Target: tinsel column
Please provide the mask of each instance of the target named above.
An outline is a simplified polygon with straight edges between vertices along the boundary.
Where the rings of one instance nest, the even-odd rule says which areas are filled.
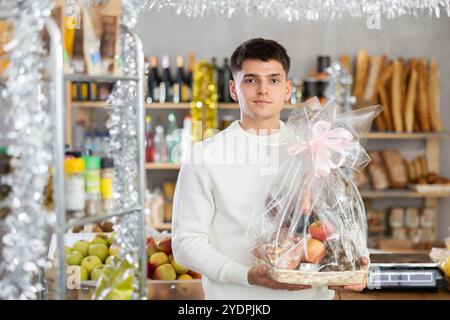
[[[48,180],[48,171],[52,158],[52,129],[49,116],[46,110],[47,98],[42,94],[40,83],[44,52],[41,34],[46,18],[51,14],[51,1],[39,0],[1,1],[2,9],[8,8],[8,12],[12,13],[11,22],[14,30],[13,39],[5,48],[9,53],[9,64],[6,72],[9,107],[2,122],[8,132],[5,140],[9,143],[8,152],[11,157],[12,172],[1,182],[10,185],[11,191],[0,207],[7,206],[12,210],[5,220],[6,232],[3,237],[3,250],[0,262],[0,299],[37,299],[43,288],[38,278],[49,261],[45,259],[47,248],[45,242],[46,228],[54,222],[54,215],[45,211],[43,204],[45,187]]]
[[[138,161],[139,157],[138,138],[138,121],[144,121],[138,118],[138,81],[121,80],[115,83],[113,91],[108,99],[112,107],[107,124],[110,135],[110,154],[114,160],[115,172],[114,195],[116,210],[123,211],[139,206],[139,187],[138,183],[139,175]],[[144,244],[139,243],[141,229],[139,214],[129,214],[121,217],[115,240],[115,244],[120,247],[119,257],[106,267],[102,276],[97,283],[97,288],[92,299],[139,299],[139,281],[137,276],[140,271],[139,246]],[[120,37],[121,45],[121,56],[124,76],[137,77],[139,72],[144,70],[137,70],[136,51],[136,43],[130,34],[122,30]],[[122,0],[122,11],[121,24],[131,30],[135,26],[139,9],[142,5],[142,1]]]

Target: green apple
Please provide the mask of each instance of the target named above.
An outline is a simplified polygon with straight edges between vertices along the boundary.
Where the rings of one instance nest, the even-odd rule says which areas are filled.
[[[170,262],[178,275],[182,275],[187,273],[188,271],[189,270],[177,262],[173,259]]]
[[[113,262],[118,258],[115,256],[110,255],[106,260],[105,263],[107,265],[112,263]]]
[[[92,255],[91,255],[84,258],[83,259],[81,263],[81,266],[85,268],[90,275],[94,268],[102,264],[102,262],[99,257]]]
[[[110,246],[114,243],[116,235],[116,233],[112,233],[108,238],[107,241],[107,245]]]
[[[173,267],[170,263],[166,263],[157,267],[154,273],[154,279],[156,280],[160,280],[171,281],[176,280],[177,276],[177,275],[174,268]]]
[[[70,247],[65,246],[65,253],[66,255],[74,250]]]
[[[102,244],[107,245],[108,241],[108,235],[100,233],[101,234],[96,234],[92,241],[91,240],[91,244]]]
[[[90,242],[85,240],[82,240],[75,242],[73,246],[73,250],[75,250],[79,252],[85,257],[88,255],[88,251],[90,244]]]
[[[106,244],[99,244],[98,243],[90,245],[88,252],[88,253],[91,257],[93,255],[98,257],[103,263],[109,255],[109,250]]]
[[[79,266],[80,270],[80,281],[84,281],[88,280],[89,276],[86,268],[82,266]]]
[[[120,252],[120,248],[119,247],[115,245],[111,245],[109,248],[109,255],[112,256],[118,256]]]
[[[100,265],[96,267],[95,267],[91,273],[90,275],[90,279],[95,281],[99,280],[98,279],[102,274],[105,267],[105,265]]]
[[[79,266],[81,263],[83,259],[83,255],[79,252],[77,251],[73,251],[66,254],[65,260],[68,265],[75,265]]]
[[[181,274],[183,275],[179,275],[177,279],[178,280],[191,280],[193,279],[192,276],[191,276],[188,274]]]

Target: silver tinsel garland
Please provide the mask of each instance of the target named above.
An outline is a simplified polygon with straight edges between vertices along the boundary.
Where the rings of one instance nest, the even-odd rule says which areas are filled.
[[[13,41],[5,46],[9,53],[9,65],[6,71],[7,85],[7,93],[10,104],[2,123],[8,131],[5,141],[9,143],[8,154],[13,157],[11,161],[12,171],[2,182],[11,186],[11,191],[3,204],[12,210],[5,220],[5,233],[3,237],[3,250],[0,265],[0,299],[37,299],[43,289],[39,277],[49,262],[44,258],[47,250],[45,242],[47,227],[54,222],[54,215],[46,211],[43,206],[43,194],[48,178],[48,171],[52,158],[52,129],[49,116],[46,110],[48,100],[41,91],[40,83],[44,52],[41,34],[46,19],[50,14],[52,1],[39,0],[1,1],[2,10],[7,7],[12,16],[10,20],[14,28]]]
[[[135,207],[139,205],[138,175],[138,127],[137,110],[138,105],[137,88],[138,83],[134,81],[122,81],[115,82],[113,91],[108,100],[112,107],[107,124],[110,135],[110,153],[114,161],[115,171],[114,198],[117,210],[122,211]],[[131,265],[135,275],[139,274],[139,241],[140,223],[138,214],[131,214],[121,217],[115,242],[120,248],[119,258],[114,264],[110,265],[111,271],[120,270],[124,279],[130,275],[126,267]],[[123,30],[120,35],[121,47],[121,56],[123,67],[123,75],[137,77],[136,45],[131,35]],[[140,5],[131,0],[122,0],[122,9],[121,24],[131,29],[136,25]],[[112,276],[107,279],[101,279],[98,283],[99,287],[93,297],[95,299],[108,299],[108,295],[114,290],[116,281]],[[133,287],[133,299],[138,299],[139,280],[134,276]]]
[[[147,9],[154,9],[159,10],[167,7],[173,9],[178,14],[183,14],[189,17],[203,17],[210,13],[231,17],[235,13],[240,12],[249,15],[256,15],[264,17],[273,17],[290,21],[303,19],[314,20],[320,20],[340,18],[345,16],[358,17],[369,17],[375,14],[384,15],[389,19],[408,14],[415,15],[422,11],[428,11],[430,15],[439,16],[441,11],[446,12],[450,17],[450,1],[446,0],[328,0],[324,1],[312,0],[142,0],[137,2],[145,3]]]

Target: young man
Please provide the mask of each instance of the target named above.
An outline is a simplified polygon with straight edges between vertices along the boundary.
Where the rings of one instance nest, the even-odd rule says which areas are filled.
[[[183,164],[179,174],[174,200],[172,238],[174,257],[180,264],[203,274],[203,287],[206,299],[333,299],[334,291],[324,287],[312,287],[278,283],[269,278],[267,266],[252,267],[246,236],[254,207],[264,202],[264,191],[279,165],[277,144],[281,143],[286,132],[284,123],[280,119],[280,113],[286,101],[290,98],[292,85],[287,78],[290,66],[290,59],[283,47],[275,41],[257,38],[249,40],[238,47],[231,56],[232,79],[229,84],[232,98],[239,103],[241,119],[233,122],[227,129],[204,141],[195,145],[190,163]]]

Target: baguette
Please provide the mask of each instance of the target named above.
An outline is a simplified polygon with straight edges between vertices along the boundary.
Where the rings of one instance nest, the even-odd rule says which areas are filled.
[[[402,113],[404,116],[405,112],[406,105],[407,89],[407,85],[409,76],[411,72],[411,64],[408,64],[401,59],[400,60],[402,64],[402,72],[401,91],[401,107]]]
[[[433,59],[430,64],[430,68],[428,85],[429,103],[429,108],[431,116],[431,126],[433,130],[438,132],[442,131],[442,125],[439,114],[439,97],[440,93],[439,82],[439,73],[436,60]]]
[[[430,132],[430,116],[428,104],[427,87],[427,78],[426,63],[427,63],[425,59],[421,59],[418,64],[419,78],[419,106],[418,110],[420,126],[423,132]]]
[[[339,61],[343,68],[350,74],[352,74],[351,59],[349,55],[342,55],[339,57]]]
[[[365,49],[361,49],[358,54],[356,60],[356,71],[354,88],[353,92],[353,96],[355,96],[357,100],[358,100],[362,99],[368,71],[369,63],[369,56],[366,50]]]
[[[402,68],[402,64],[398,59],[394,59],[393,64],[393,72],[391,86],[391,90],[392,112],[395,132],[403,132],[403,124],[401,110],[401,90]]]
[[[370,67],[368,75],[364,92],[363,99],[366,100],[372,101],[376,99],[377,89],[379,88],[382,77],[381,77],[386,58],[384,54],[383,56],[376,56],[370,57]]]
[[[407,95],[405,109],[405,126],[406,132],[412,132],[414,124],[414,115],[415,111],[414,109],[416,96],[417,84],[417,79],[416,60],[414,57],[411,61],[411,73],[409,79]]]
[[[392,75],[393,67],[394,65],[390,64],[384,68],[380,76],[380,80],[378,84],[378,93],[380,102],[384,109],[382,114],[384,119],[385,127],[390,131],[394,131],[394,127],[392,118],[392,114],[388,95],[386,90],[387,84]]]
[[[417,175],[413,161],[410,161],[407,163],[408,167],[408,174],[410,182],[412,182],[416,180],[417,179]]]

